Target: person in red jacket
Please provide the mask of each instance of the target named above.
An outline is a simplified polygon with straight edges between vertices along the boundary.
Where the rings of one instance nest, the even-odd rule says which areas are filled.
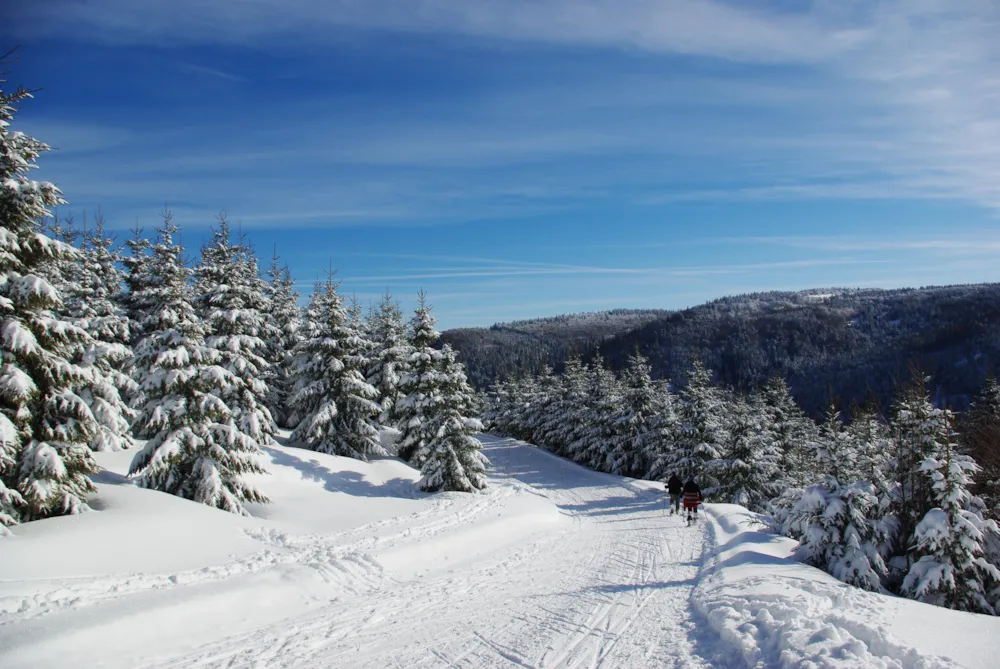
[[[702,496],[700,488],[695,480],[694,476],[691,476],[683,487],[683,498],[684,508],[687,513],[687,521],[690,523],[697,519],[698,508],[702,500]]]

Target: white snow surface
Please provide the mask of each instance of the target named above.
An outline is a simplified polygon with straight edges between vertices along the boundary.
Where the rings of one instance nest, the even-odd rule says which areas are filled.
[[[267,447],[263,463],[271,473],[252,481],[273,503],[249,506],[253,517],[241,517],[131,484],[124,476],[133,452],[95,453],[102,467],[92,513],[24,524],[0,541],[0,667],[536,667],[992,667],[999,647],[1000,619],[952,611],[854,589],[789,558],[796,544],[751,525],[755,515],[736,505],[709,505],[694,527],[664,512],[662,485],[595,473],[516,440],[481,436],[490,467],[490,489],[480,494],[424,494],[415,488],[421,474],[393,457],[364,462],[283,446]]]

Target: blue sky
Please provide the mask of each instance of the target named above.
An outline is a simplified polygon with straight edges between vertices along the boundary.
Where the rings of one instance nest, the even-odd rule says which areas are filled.
[[[223,208],[267,257],[275,245],[306,293],[329,266],[336,267],[345,292],[366,301],[389,289],[408,309],[418,288],[426,289],[443,328],[615,307],[680,308],[734,292],[831,286],[903,286],[1000,280],[1000,7],[992,0],[969,0],[956,9],[943,0],[778,2],[667,0],[255,0],[231,1],[51,0],[20,4],[0,28],[0,42],[22,44],[9,80],[42,89],[18,116],[17,127],[58,148],[43,158],[38,175],[60,185],[77,219],[100,206],[112,227],[123,232],[137,221],[150,230],[167,202],[194,252]]]

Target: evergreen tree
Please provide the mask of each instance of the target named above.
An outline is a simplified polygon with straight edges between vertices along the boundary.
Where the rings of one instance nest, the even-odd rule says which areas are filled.
[[[555,400],[551,406],[551,413],[543,428],[551,444],[550,448],[556,453],[563,456],[569,456],[569,447],[577,437],[581,427],[578,417],[587,402],[587,372],[579,357],[571,356],[565,363],[564,371],[559,380],[559,387]]]
[[[805,484],[810,454],[808,445],[815,440],[815,425],[794,401],[784,379],[779,376],[772,376],[760,391],[764,404],[766,427],[771,431],[776,445],[780,453],[778,468],[782,487],[800,487]]]
[[[868,406],[856,408],[853,413],[852,420],[848,428],[848,436],[853,445],[857,460],[856,471],[858,478],[872,482],[881,497],[885,497],[892,487],[888,479],[888,469],[893,447],[892,440],[888,425],[884,422],[876,409],[870,403]]]
[[[569,445],[570,456],[578,463],[599,471],[606,471],[609,441],[614,435],[612,417],[619,408],[620,394],[620,386],[613,373],[604,366],[603,360],[596,356],[589,365],[588,400],[578,416],[579,429],[576,434],[576,439]]]
[[[539,374],[535,376],[531,388],[531,394],[527,402],[526,410],[521,420],[521,427],[525,434],[523,438],[533,444],[551,450],[555,450],[549,434],[549,428],[554,427],[551,423],[552,410],[557,399],[557,395],[560,382],[548,364],[543,364]]]
[[[845,429],[838,410],[831,406],[820,429],[819,437],[813,444],[816,474],[818,481],[797,495],[797,499],[784,522],[787,533],[800,541],[799,555],[808,563],[825,570],[846,583],[877,592],[889,572],[884,558],[885,550],[896,530],[896,519],[891,516],[879,489],[869,480],[864,479],[858,456],[858,448],[854,433]]]
[[[645,462],[649,463],[647,470],[647,479],[666,481],[673,473],[669,468],[674,460],[675,438],[679,430],[678,418],[675,399],[669,388],[669,382],[663,379],[655,388],[654,407],[646,432],[640,436],[639,443]]]
[[[878,591],[887,569],[879,548],[886,544],[891,525],[879,516],[880,502],[874,486],[866,481],[844,483],[831,476],[824,476],[820,483],[814,484],[801,493],[786,522],[786,533],[799,538],[798,556],[807,563],[824,570],[845,583],[873,591]]]
[[[348,315],[331,273],[312,300],[315,333],[296,348],[296,390],[291,401],[293,413],[303,416],[290,439],[317,451],[365,460],[373,456],[382,456],[386,454],[379,440],[378,430],[373,426],[382,408],[377,404],[378,392],[365,379],[363,372],[366,360],[364,353],[371,345],[350,325]]]
[[[42,276],[47,266],[77,258],[76,250],[39,232],[38,223],[49,215],[47,208],[62,203],[60,191],[51,183],[32,181],[26,177],[40,155],[50,147],[35,139],[9,128],[18,104],[32,96],[20,87],[11,94],[0,89],[0,518],[3,525],[87,510],[87,496],[95,490],[88,476],[99,471],[88,447],[99,430],[93,415],[79,392],[91,387],[92,371],[71,361],[74,352],[92,343],[86,331],[59,317],[63,304],[57,289]]]
[[[409,345],[406,339],[406,330],[401,309],[387,292],[383,297],[376,312],[372,315],[370,328],[375,345],[368,371],[368,380],[377,389],[381,408],[379,422],[384,425],[391,426],[397,425],[398,419],[396,404],[399,397],[399,387],[402,376],[407,370],[407,359],[410,353]]]
[[[720,499],[743,506],[753,511],[763,512],[767,510],[768,501],[779,492],[775,487],[781,453],[764,421],[766,417],[760,402],[750,401],[739,398],[730,405],[730,428],[728,432],[729,441],[725,446],[719,459],[709,462],[707,467],[718,483],[715,494]]]
[[[961,422],[961,441],[967,452],[981,468],[974,476],[973,492],[984,500],[985,506],[985,516],[1000,521],[1000,388],[995,377],[991,375],[986,381]]]
[[[122,288],[122,276],[118,266],[120,258],[113,239],[105,234],[103,217],[98,214],[94,228],[83,232],[83,246],[77,279],[71,288],[68,313],[72,321],[91,335],[91,343],[76,350],[75,359],[93,372],[93,383],[80,393],[97,421],[99,429],[90,445],[96,451],[127,449],[135,445],[129,433],[131,422],[136,415],[125,399],[134,396],[138,387],[134,380],[124,371],[131,363],[133,355],[130,346],[131,324],[116,302]]]
[[[431,314],[431,308],[426,302],[426,296],[422,291],[418,296],[418,305],[410,322],[408,335],[410,352],[407,362],[408,370],[400,380],[399,395],[396,406],[401,434],[398,451],[400,457],[417,467],[422,467],[421,454],[426,452],[425,446],[434,438],[437,427],[433,420],[443,400],[444,392],[440,370],[443,364],[444,353],[432,347],[441,335],[435,330],[436,320]]]
[[[270,365],[270,374],[268,378],[269,393],[266,404],[278,425],[293,428],[288,405],[293,389],[294,380],[293,371],[294,358],[292,352],[302,339],[302,313],[297,304],[298,296],[290,271],[287,266],[279,266],[277,255],[273,255],[266,288],[267,320],[273,325],[265,333],[266,357]]]
[[[226,217],[222,213],[212,239],[202,250],[202,261],[196,272],[199,317],[203,320],[207,334],[205,346],[218,352],[216,363],[229,373],[229,381],[221,390],[221,396],[239,430],[259,444],[271,443],[277,428],[266,405],[270,393],[266,380],[270,374],[270,366],[266,358],[266,346],[264,338],[274,326],[267,319],[268,306],[264,292],[264,282],[259,276],[257,262],[252,250],[244,244],[236,245],[231,244],[231,231]]]
[[[119,296],[126,317],[134,326],[131,332],[131,343],[135,343],[143,335],[140,325],[153,307],[145,298],[152,294],[147,290],[152,284],[153,279],[150,274],[152,259],[150,255],[151,242],[143,236],[143,230],[137,223],[132,232],[132,237],[124,242],[129,254],[122,257],[121,262],[125,270],[123,280],[128,291]]]
[[[813,450],[814,470],[819,477],[828,476],[838,481],[852,481],[860,479],[860,474],[856,450],[851,433],[846,430],[839,411],[835,404],[831,404],[820,427],[819,438],[812,444]]]
[[[1000,570],[984,558],[986,534],[997,536],[998,528],[994,521],[982,518],[968,489],[977,466],[969,457],[958,452],[950,428],[952,418],[946,410],[937,414],[938,432],[933,452],[920,463],[919,472],[927,481],[933,504],[916,526],[911,546],[915,558],[903,582],[901,593],[905,596],[954,609],[992,614],[996,613],[988,598],[1000,582]]]
[[[467,415],[473,392],[466,379],[463,368],[456,360],[454,352],[447,344],[441,352],[439,375],[439,400],[432,415],[428,416],[431,437],[423,444],[416,460],[421,463],[421,479],[418,487],[427,492],[446,491],[473,492],[485,488],[487,484],[485,468],[489,463],[481,451],[481,444],[473,435],[482,430],[482,425],[478,419]]]
[[[38,267],[38,275],[49,282],[62,298],[62,303],[56,311],[62,317],[68,316],[74,305],[74,292],[82,277],[81,259],[83,254],[77,253],[42,259]],[[39,231],[69,247],[78,249],[81,235],[73,217],[68,216],[60,221],[57,211],[51,218],[39,221]]]
[[[712,383],[711,374],[699,360],[695,359],[689,372],[686,387],[680,392],[681,402],[679,431],[675,440],[674,457],[666,469],[679,474],[683,479],[693,475],[699,477],[703,491],[707,494],[711,494],[716,481],[707,470],[707,464],[720,457],[722,448],[728,439],[725,417],[726,406],[722,392]]]
[[[651,420],[657,408],[657,393],[651,375],[647,359],[637,352],[630,357],[621,380],[622,395],[620,407],[610,418],[615,432],[608,445],[608,452],[606,462],[607,472],[627,476],[640,477],[648,471],[649,463],[641,446],[641,439],[649,429]]]
[[[173,225],[169,212],[165,212],[149,268],[149,284],[136,297],[152,307],[142,323],[143,336],[136,348],[136,369],[141,371],[141,386],[146,400],[134,426],[136,434],[150,438],[131,462],[130,473],[140,486],[165,492],[242,515],[249,515],[243,504],[247,502],[261,503],[268,501],[243,478],[247,475],[265,473],[256,460],[259,455],[258,442],[240,430],[222,396],[231,395],[230,388],[241,380],[221,365],[220,350],[205,345],[206,326],[196,316],[189,279],[191,272],[182,262],[183,249],[172,242],[178,228]]]
[[[507,436],[512,434],[513,426],[511,420],[514,391],[514,384],[510,381],[499,380],[492,385],[487,392],[486,406],[481,419],[485,429]]]
[[[921,472],[921,466],[927,459],[936,457],[942,448],[942,412],[931,403],[926,387],[928,379],[914,369],[913,380],[899,390],[893,409],[893,421],[891,426],[895,451],[889,465],[889,477],[893,482],[893,512],[899,524],[899,532],[893,553],[905,557],[905,570],[909,568],[913,561],[912,544],[916,526],[931,508],[935,508],[935,496],[927,476]]]

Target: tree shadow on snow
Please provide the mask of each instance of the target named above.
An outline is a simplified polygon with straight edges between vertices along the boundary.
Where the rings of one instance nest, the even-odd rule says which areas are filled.
[[[606,594],[613,594],[644,590],[654,590],[678,587],[693,587],[697,582],[697,576],[691,578],[668,581],[651,581],[644,583],[627,583],[623,584],[609,583],[588,587],[573,591],[557,593],[563,595],[575,595],[599,593]],[[551,593],[543,596],[550,597]]]
[[[762,532],[746,532],[732,538],[725,544],[717,548],[717,552],[722,553],[734,547],[739,544],[764,544],[779,543],[783,542],[786,538],[772,533]]]
[[[615,496],[600,499],[584,501],[577,504],[560,504],[559,507],[567,512],[595,517],[611,516],[656,511],[662,508],[663,501],[651,497]]]
[[[644,583],[626,584],[609,584],[590,587],[587,590],[594,592],[611,593],[617,593],[648,589],[660,589],[676,587],[693,587],[697,582],[697,578],[693,577],[688,579],[682,579],[670,581],[652,581]]]
[[[794,564],[802,564],[790,557],[781,557],[750,550],[746,550],[738,553],[728,558],[717,563],[715,567],[717,569],[744,565],[763,566],[776,566]]]
[[[124,475],[105,469],[102,469],[96,474],[89,477],[93,482],[110,485],[134,485],[133,481],[128,478]]]
[[[358,497],[391,497],[411,499],[423,496],[411,480],[398,477],[381,484],[374,484],[366,480],[361,473],[350,471],[332,471],[315,459],[305,460],[275,449],[264,448],[276,464],[290,467],[298,470],[302,478],[322,483],[325,489],[331,492],[339,492]]]

